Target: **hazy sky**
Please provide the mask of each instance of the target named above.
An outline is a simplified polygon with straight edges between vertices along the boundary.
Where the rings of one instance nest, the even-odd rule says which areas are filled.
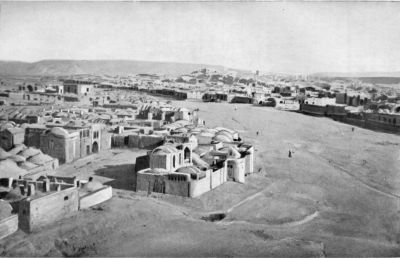
[[[218,64],[235,68],[279,72],[327,72],[400,71],[400,3],[352,2],[321,3],[281,2],[245,3],[178,2],[174,3],[90,2],[53,2],[19,3],[2,2],[0,17],[0,60],[38,61],[44,59],[120,59]]]

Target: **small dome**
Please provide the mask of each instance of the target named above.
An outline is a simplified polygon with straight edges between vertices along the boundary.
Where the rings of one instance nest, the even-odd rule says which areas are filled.
[[[17,165],[13,160],[7,159],[9,160],[0,161],[0,165],[1,177],[7,178],[8,177],[17,178],[26,174],[27,172],[27,171],[17,166]]]
[[[41,153],[39,154],[34,156],[28,159],[28,161],[37,165],[44,165],[44,164],[53,160],[53,158],[45,154]]]
[[[154,149],[152,153],[153,155],[164,154],[169,154],[178,152],[178,150],[172,145],[167,144],[156,148],[157,149]]]
[[[62,138],[68,138],[69,136],[69,135],[68,131],[62,128],[58,127],[55,127],[51,129],[50,132],[55,135]]]
[[[229,137],[225,135],[218,135],[214,137],[213,140],[214,141],[225,143],[227,143],[232,142],[232,138]]]
[[[38,149],[31,147],[28,148],[18,153],[18,155],[19,155],[27,159],[29,159],[29,158],[37,155],[41,153],[42,152]]]
[[[190,174],[197,174],[202,172],[196,167],[194,166],[185,166],[187,167],[182,167],[177,170],[177,172],[181,173]]]
[[[89,192],[92,192],[102,188],[103,186],[104,185],[99,182],[95,181],[91,181],[91,182],[86,183],[84,187],[84,191],[85,190]]]
[[[12,160],[17,163],[24,162],[27,160],[23,157],[19,155],[13,155],[8,159]]]

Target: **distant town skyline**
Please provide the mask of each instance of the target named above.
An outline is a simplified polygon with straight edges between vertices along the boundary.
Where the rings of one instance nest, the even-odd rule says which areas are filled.
[[[291,73],[340,72],[389,72],[400,71],[400,53],[397,49],[400,43],[400,3],[391,2],[239,2],[42,2],[1,2],[0,23],[0,60],[10,60],[32,62],[49,59],[88,60],[132,60],[220,65],[232,68],[255,71]]]

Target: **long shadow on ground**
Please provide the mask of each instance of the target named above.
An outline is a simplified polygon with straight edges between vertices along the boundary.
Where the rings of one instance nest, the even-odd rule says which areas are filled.
[[[109,185],[116,189],[136,191],[136,174],[134,170],[136,164],[121,164],[119,165],[106,165],[105,167],[95,170],[96,175],[112,179],[114,180],[104,183],[105,185]]]

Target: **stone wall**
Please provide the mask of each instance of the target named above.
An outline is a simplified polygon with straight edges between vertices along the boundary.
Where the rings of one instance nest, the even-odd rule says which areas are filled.
[[[37,230],[42,226],[65,217],[70,214],[78,210],[79,204],[79,200],[78,191],[76,187],[72,187],[43,196],[35,199],[31,198],[24,199],[20,202],[19,213],[19,227],[23,230],[27,232],[31,232]]]

